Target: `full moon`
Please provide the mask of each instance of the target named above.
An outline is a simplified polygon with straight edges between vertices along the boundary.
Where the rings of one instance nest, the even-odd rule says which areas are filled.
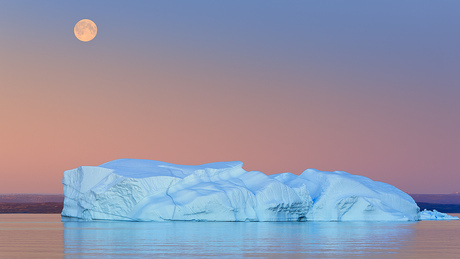
[[[81,41],[86,42],[90,41],[95,38],[95,37],[97,33],[97,28],[96,24],[92,21],[88,19],[83,19],[76,23],[76,24],[74,28],[74,33],[77,38]]]

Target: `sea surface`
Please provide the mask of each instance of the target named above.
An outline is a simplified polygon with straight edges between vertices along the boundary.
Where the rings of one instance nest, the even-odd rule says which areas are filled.
[[[375,258],[460,258],[460,221],[381,222],[207,222],[62,222],[59,214],[0,214],[0,258],[220,258]]]

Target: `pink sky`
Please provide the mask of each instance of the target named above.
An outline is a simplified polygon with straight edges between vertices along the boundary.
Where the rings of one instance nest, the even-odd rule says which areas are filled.
[[[406,192],[417,193],[450,193],[459,191],[458,157],[460,153],[460,137],[458,71],[460,54],[457,45],[449,43],[452,35],[436,29],[445,21],[439,16],[430,24],[415,13],[412,21],[400,20],[398,26],[386,22],[385,16],[369,18],[366,12],[379,12],[373,9],[350,16],[344,10],[336,19],[326,21],[321,15],[309,16],[324,28],[316,28],[300,13],[279,20],[267,10],[261,12],[258,19],[234,24],[230,17],[212,17],[218,26],[198,14],[182,13],[180,18],[187,22],[174,24],[173,18],[166,15],[155,18],[128,8],[132,28],[117,22],[115,9],[104,13],[102,6],[90,16],[67,9],[59,17],[59,23],[50,23],[48,29],[41,32],[35,21],[40,12],[22,13],[21,8],[11,5],[0,12],[0,33],[11,35],[0,42],[0,193],[62,193],[62,171],[85,165],[97,165],[119,158],[151,159],[180,164],[200,164],[219,161],[240,160],[246,170],[257,170],[269,174],[287,172],[299,174],[309,167],[324,170],[342,170],[392,184]],[[74,24],[81,18],[91,18],[98,24],[99,34],[93,42],[80,43],[72,34]],[[438,32],[437,42],[425,42],[424,37],[414,32],[431,26]],[[363,22],[371,19],[381,31],[369,30]],[[445,16],[458,22],[458,17],[446,11]],[[121,39],[118,29],[128,30]],[[57,15],[59,11],[48,9],[49,15]],[[350,25],[343,34],[342,22]],[[206,15],[217,10],[200,10]]]

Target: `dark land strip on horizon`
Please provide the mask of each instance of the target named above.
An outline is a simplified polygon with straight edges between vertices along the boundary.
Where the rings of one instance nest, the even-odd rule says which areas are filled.
[[[60,214],[62,210],[63,206],[63,202],[45,202],[39,203],[0,203],[0,214],[15,213],[22,213],[43,214]]]

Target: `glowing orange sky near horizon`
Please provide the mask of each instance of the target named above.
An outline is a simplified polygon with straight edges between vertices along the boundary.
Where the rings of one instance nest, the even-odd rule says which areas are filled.
[[[454,88],[456,77],[447,68],[432,72],[429,63],[419,62],[418,71],[394,66],[393,61],[404,62],[381,51],[372,56],[363,48],[345,45],[329,47],[319,40],[311,43],[316,51],[291,54],[287,49],[293,40],[266,42],[263,34],[251,39],[238,25],[227,33],[249,37],[253,42],[238,41],[232,45],[214,43],[231,39],[213,33],[212,28],[197,27],[196,38],[183,46],[179,40],[172,43],[174,28],[164,28],[164,35],[158,35],[158,39],[128,37],[120,40],[109,23],[111,17],[99,18],[98,27],[98,36],[90,43],[79,43],[71,33],[76,19],[68,19],[48,37],[37,37],[33,29],[17,28],[10,38],[3,39],[0,48],[0,174],[0,193],[62,193],[62,171],[85,165],[97,165],[119,158],[151,159],[180,164],[200,164],[219,161],[240,160],[246,170],[258,170],[269,174],[287,172],[299,174],[307,168],[348,171],[392,184],[405,191],[415,193],[448,193],[458,191],[460,178],[456,166],[460,151],[458,105],[459,90]],[[432,73],[451,76],[441,83]],[[424,60],[408,50],[402,49],[410,63],[409,54]],[[0,26],[0,32],[12,32],[8,26]],[[267,28],[255,22],[258,32]],[[32,27],[33,22],[31,18],[23,22]],[[188,27],[178,34],[187,36]],[[267,43],[266,50],[255,44]],[[30,36],[33,42],[23,41]],[[442,86],[426,87],[437,83]],[[378,62],[371,61],[378,56]]]

